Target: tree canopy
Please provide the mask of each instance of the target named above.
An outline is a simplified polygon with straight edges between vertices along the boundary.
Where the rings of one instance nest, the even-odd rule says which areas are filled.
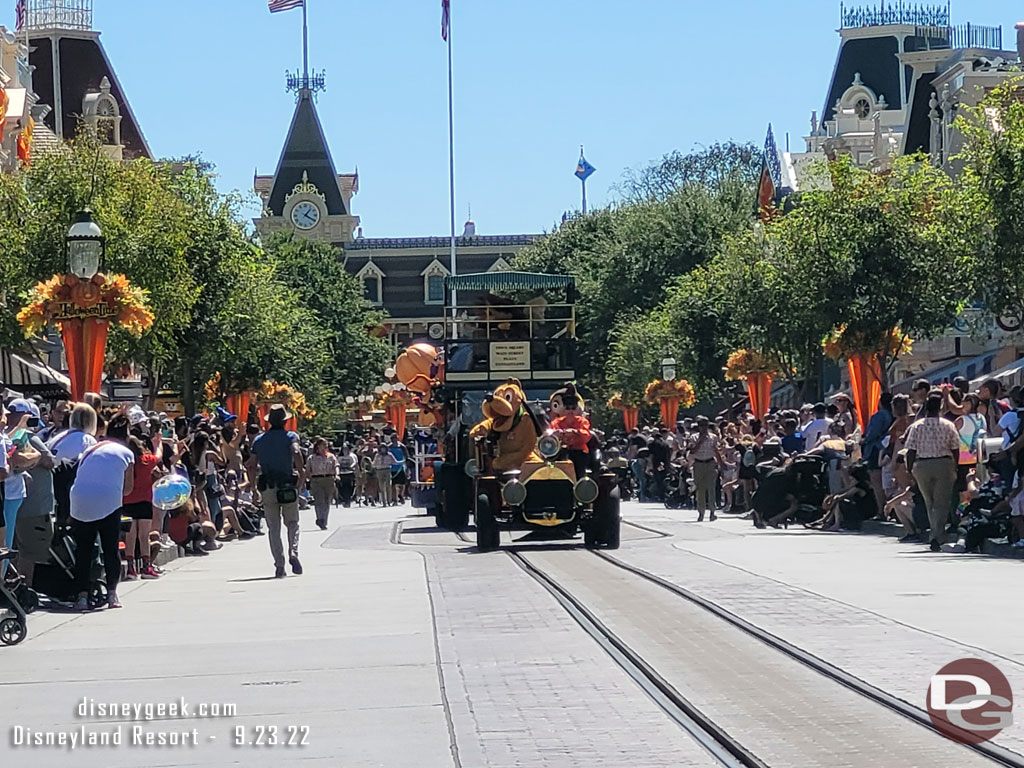
[[[147,292],[155,318],[154,329],[137,340],[113,327],[108,350],[110,362],[138,362],[150,372],[153,392],[162,385],[181,390],[189,410],[197,406],[195,394],[216,371],[227,380],[278,380],[304,391],[313,407],[326,413],[339,403],[341,394],[368,383],[379,372],[385,354],[381,342],[366,331],[380,323],[380,315],[362,300],[356,281],[346,274],[336,248],[287,238],[270,242],[266,250],[248,234],[237,196],[217,194],[209,167],[198,161],[154,162],[143,158],[120,163],[108,157],[86,132],[57,152],[47,153],[20,173],[0,175],[0,275],[7,288],[5,297],[9,310],[0,323],[0,338],[7,347],[21,348],[26,342],[14,318],[26,292],[37,282],[67,270],[64,239],[76,212],[89,205],[107,240],[105,271],[123,273]]]
[[[649,194],[636,189],[638,200],[612,206],[566,221],[546,237],[516,255],[516,268],[573,274],[579,294],[578,311],[582,330],[579,375],[592,386],[601,386],[614,341],[629,316],[642,316],[664,301],[667,287],[674,276],[684,275],[713,258],[726,236],[739,231],[747,224],[752,210],[753,189],[742,152],[725,153],[718,147],[688,156],[685,164],[672,157],[663,162],[671,167],[637,173],[661,178],[660,186]]]

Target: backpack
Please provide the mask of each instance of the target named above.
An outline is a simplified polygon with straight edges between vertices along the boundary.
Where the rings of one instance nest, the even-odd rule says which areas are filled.
[[[56,521],[61,524],[66,523],[69,519],[71,514],[70,507],[70,492],[77,476],[78,470],[85,458],[102,443],[98,442],[82,453],[78,459],[72,462],[63,462],[53,468],[53,481]],[[62,440],[73,432],[69,431],[56,440],[50,450],[55,450]]]

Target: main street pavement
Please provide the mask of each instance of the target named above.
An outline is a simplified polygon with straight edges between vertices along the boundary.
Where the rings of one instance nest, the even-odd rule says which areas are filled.
[[[465,539],[432,528],[428,517],[401,518],[410,510],[335,509],[328,534],[314,528],[310,511],[302,520],[303,575],[274,581],[265,539],[231,543],[209,557],[177,560],[160,581],[126,583],[120,592],[125,609],[83,615],[39,612],[30,616],[29,637],[21,646],[0,649],[0,690],[6,735],[0,742],[0,766],[282,766],[609,766],[703,766],[717,763],[696,741],[671,720],[556,602],[504,553],[479,554]],[[1005,672],[1016,690],[1024,690],[1023,617],[1013,604],[1021,562],[930,552],[878,536],[790,531],[757,531],[744,520],[692,523],[693,513],[627,503],[625,518],[654,530],[627,526],[617,558],[676,583],[916,706],[922,706],[929,677],[948,661],[967,656],[990,659]],[[66,748],[15,746],[16,725],[38,732],[123,729],[122,746]],[[82,699],[143,705],[186,700],[190,710],[165,720],[136,722],[122,715],[79,716]],[[133,727],[144,733],[198,732],[198,746],[132,747]],[[999,744],[1024,752],[1024,727],[1015,724],[1001,734]],[[225,717],[197,717],[203,703],[237,707]],[[308,741],[307,746],[257,746],[262,741]],[[825,711],[819,727],[833,727]],[[593,558],[583,550],[562,555]]]

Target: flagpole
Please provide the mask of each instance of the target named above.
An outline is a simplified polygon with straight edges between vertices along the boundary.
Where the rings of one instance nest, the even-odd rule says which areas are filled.
[[[303,14],[303,81],[302,88],[310,88],[309,80],[308,57],[308,35],[307,12],[307,5],[309,0],[303,0],[302,6]]]
[[[582,187],[582,212],[584,216],[587,214],[587,209],[586,186],[586,178],[581,179]]]
[[[452,277],[457,276],[456,233],[455,190],[454,167],[454,128],[453,105],[453,76],[452,53],[452,30],[450,6],[449,7],[447,33],[448,54],[449,148],[450,202],[450,251],[451,273]],[[454,322],[456,318],[457,298],[457,290],[453,289],[452,294],[453,322],[453,332],[455,331]]]

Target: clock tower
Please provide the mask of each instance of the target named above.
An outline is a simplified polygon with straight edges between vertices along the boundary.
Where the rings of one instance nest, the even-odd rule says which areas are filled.
[[[352,241],[360,219],[351,214],[351,199],[358,191],[358,174],[337,174],[317,111],[314,99],[315,91],[323,89],[323,75],[289,77],[289,85],[298,95],[294,117],[275,174],[271,176],[254,176],[254,189],[262,202],[262,215],[254,221],[259,233],[265,236],[286,228],[300,236],[341,245]]]

